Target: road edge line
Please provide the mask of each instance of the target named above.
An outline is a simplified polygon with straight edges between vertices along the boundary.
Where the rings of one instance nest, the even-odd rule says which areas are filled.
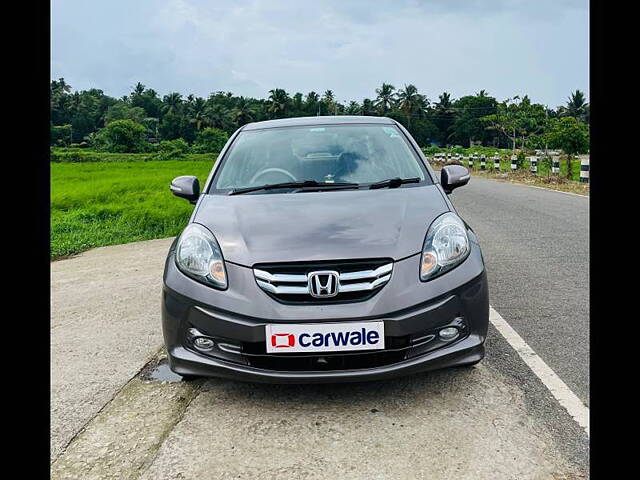
[[[516,182],[508,182],[515,185],[519,185],[531,188],[541,189],[543,190],[561,193],[570,195],[584,198],[589,199],[590,197],[589,195],[585,195],[572,192],[568,192],[560,190],[549,188],[532,185],[525,184]]]
[[[491,305],[489,308],[489,320],[533,372],[542,382],[554,397],[569,414],[585,431],[589,437],[589,409],[579,398],[541,358],[536,353],[525,341],[506,321]]]

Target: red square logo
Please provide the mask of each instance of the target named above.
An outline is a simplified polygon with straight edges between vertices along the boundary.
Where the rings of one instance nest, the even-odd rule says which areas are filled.
[[[287,348],[295,346],[295,337],[293,334],[280,333],[276,334],[271,334],[271,346],[275,348]]]

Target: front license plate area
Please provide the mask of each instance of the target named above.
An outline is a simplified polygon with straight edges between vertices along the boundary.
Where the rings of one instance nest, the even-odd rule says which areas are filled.
[[[372,350],[379,350],[384,349],[384,322],[378,321],[376,322],[356,322],[309,324],[267,324],[265,328],[267,353],[303,353]]]

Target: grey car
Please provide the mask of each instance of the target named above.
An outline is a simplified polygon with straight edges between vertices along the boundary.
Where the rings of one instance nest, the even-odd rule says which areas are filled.
[[[165,265],[162,299],[163,334],[171,370],[186,377],[215,376],[250,381],[280,383],[341,382],[383,379],[446,367],[473,365],[483,358],[489,311],[487,279],[478,239],[471,228],[459,217],[447,195],[469,181],[469,171],[458,165],[444,166],[439,179],[413,138],[401,124],[389,118],[360,116],[322,116],[274,120],[247,124],[233,134],[221,152],[201,192],[197,177],[183,175],[171,181],[171,192],[195,204],[189,223],[170,248]]]

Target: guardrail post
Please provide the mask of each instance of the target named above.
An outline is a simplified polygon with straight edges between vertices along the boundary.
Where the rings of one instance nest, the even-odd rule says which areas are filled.
[[[532,156],[531,158],[530,156],[530,171],[535,175],[537,175],[537,162],[538,158],[536,156]]]
[[[589,181],[589,157],[585,158],[581,158],[580,176],[580,182],[584,183],[588,183]]]
[[[559,156],[553,156],[552,159],[552,173],[556,175],[558,175],[560,172],[560,163]]]
[[[451,158],[451,153],[447,153],[446,160],[448,162],[450,162]]]
[[[485,155],[481,155],[480,162],[480,166],[481,170],[485,170],[486,168],[486,160]]]
[[[517,170],[517,157],[516,155],[512,155],[511,158],[511,170],[513,171]]]
[[[473,160],[471,154],[469,154],[467,158],[469,168],[473,168]]]
[[[500,171],[500,157],[498,153],[496,153],[493,158],[494,162],[494,170]]]

